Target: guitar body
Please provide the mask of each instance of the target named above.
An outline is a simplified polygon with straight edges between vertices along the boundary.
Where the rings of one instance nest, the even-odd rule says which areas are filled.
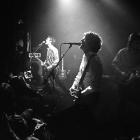
[[[58,76],[60,80],[64,80],[67,79],[67,70],[64,70],[64,61],[62,57],[62,59],[61,68],[59,68],[58,75]]]
[[[65,80],[67,78],[67,74],[66,70],[59,70],[58,76],[60,80]]]
[[[46,79],[48,77],[49,73],[49,72],[46,66],[44,65],[42,65],[42,70],[43,78]]]
[[[93,93],[85,95],[80,92],[82,92],[81,88],[80,90],[76,90],[75,92],[70,93],[73,99],[75,105],[77,106],[78,104],[79,109],[84,110],[85,110],[91,114],[91,115],[94,114],[96,108],[97,100],[98,102],[98,98],[97,94],[99,93],[95,94],[91,94]]]
[[[38,63],[39,67],[39,70],[36,70],[36,73],[39,73],[37,74],[44,78],[47,78],[49,74],[49,70],[47,69],[47,65],[45,64],[44,63],[42,60],[37,57],[33,57],[31,61],[31,64],[34,62]],[[31,67],[32,67],[32,66],[31,65]]]
[[[118,75],[117,78],[120,84],[127,84],[133,80],[134,80],[140,77],[140,69],[135,69],[133,68],[132,70],[123,75]]]

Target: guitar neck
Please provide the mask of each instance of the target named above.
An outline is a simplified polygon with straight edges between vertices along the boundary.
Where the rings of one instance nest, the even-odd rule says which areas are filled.
[[[64,71],[64,61],[62,57],[62,61],[61,70]]]

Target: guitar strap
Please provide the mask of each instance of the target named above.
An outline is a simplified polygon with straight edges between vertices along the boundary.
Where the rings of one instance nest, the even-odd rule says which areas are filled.
[[[95,56],[95,54],[94,54],[90,56],[88,60],[87,64],[84,70],[80,80],[78,85],[80,85],[78,86],[82,85],[83,80],[87,71],[87,69],[89,65],[91,58]]]

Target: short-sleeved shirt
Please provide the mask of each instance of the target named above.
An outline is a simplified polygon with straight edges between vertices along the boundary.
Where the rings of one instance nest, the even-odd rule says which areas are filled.
[[[113,60],[112,64],[116,67],[118,67],[121,71],[125,72],[129,72],[133,69],[137,67],[140,67],[140,51],[134,51],[127,49],[129,48],[124,48],[120,50],[119,50],[117,54]]]

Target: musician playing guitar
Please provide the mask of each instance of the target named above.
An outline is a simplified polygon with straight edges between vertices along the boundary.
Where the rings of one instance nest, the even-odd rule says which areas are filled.
[[[47,72],[52,70],[57,64],[59,62],[59,58],[58,49],[53,45],[54,41],[55,40],[51,37],[47,37],[46,41],[45,39],[45,44],[47,48],[47,52],[45,61],[40,64],[43,66],[44,66],[44,69],[45,67]]]
[[[123,82],[124,82],[128,81],[134,77],[139,75],[140,73],[140,33],[131,33],[128,38],[127,46],[124,48],[120,49],[113,60],[112,64],[116,72],[117,76],[118,78],[119,76],[120,83]]]
[[[100,83],[102,75],[103,68],[102,67],[101,61],[98,55],[98,53],[101,48],[102,42],[101,37],[97,34],[93,32],[87,32],[83,34],[85,35],[81,41],[82,42],[80,48],[84,52],[80,66],[79,71],[70,89],[69,88],[70,93],[74,98],[78,98],[82,96],[83,96],[83,98],[87,99],[87,102],[91,102],[85,97],[95,95],[97,92],[97,95],[100,87]],[[92,100],[91,101],[92,103]]]
[[[54,39],[52,37],[48,36],[45,41],[42,41],[44,42],[39,45],[44,45],[46,48],[47,53],[46,54],[46,58],[44,62],[38,57],[35,57],[33,53],[33,55],[31,65],[31,67],[32,71],[31,69],[33,76],[32,81],[33,85],[38,86],[36,85],[41,85],[42,87],[42,83],[44,85],[48,83],[51,85],[54,84],[54,80],[57,72],[57,68],[56,68],[58,61],[59,63],[59,58],[58,49],[52,44],[54,41]],[[36,61],[37,60],[39,61]]]

